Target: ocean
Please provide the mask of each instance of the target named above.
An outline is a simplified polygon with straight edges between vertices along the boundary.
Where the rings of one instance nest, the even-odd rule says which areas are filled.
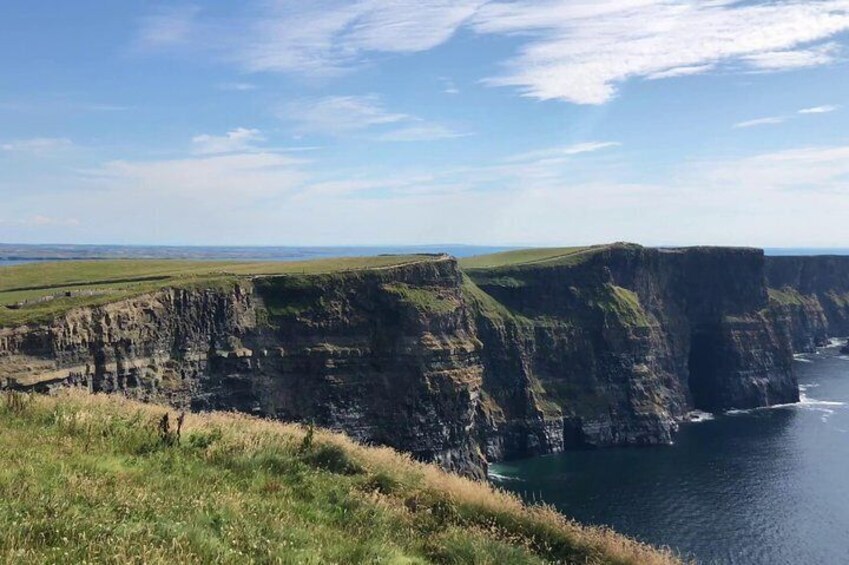
[[[701,563],[770,564],[849,563],[849,356],[841,355],[835,346],[811,355],[797,356],[796,367],[803,399],[799,404],[724,414],[703,422],[684,424],[671,446],[573,451],[492,466],[492,478],[497,484],[530,500],[548,502],[580,522],[610,526],[618,531],[657,545],[669,546]]]

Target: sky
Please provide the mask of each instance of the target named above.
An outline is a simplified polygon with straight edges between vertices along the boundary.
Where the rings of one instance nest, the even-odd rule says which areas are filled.
[[[201,245],[414,245],[447,243],[550,246],[629,241],[650,245],[744,245],[774,247],[842,247],[849,241],[849,0],[742,1],[722,0],[264,0],[184,2],[77,0],[6,0],[0,8],[0,241],[19,243],[91,243]]]

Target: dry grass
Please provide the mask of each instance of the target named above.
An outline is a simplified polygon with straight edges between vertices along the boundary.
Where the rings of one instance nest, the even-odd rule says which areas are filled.
[[[166,408],[140,404],[125,399],[70,392],[59,397],[4,396],[0,405],[0,530],[0,562],[105,562],[138,563],[191,562],[336,563],[372,562],[407,563],[616,563],[663,564],[679,562],[672,554],[633,541],[605,529],[582,527],[545,506],[528,507],[511,494],[447,473],[386,448],[364,447],[339,434],[227,413],[188,414],[179,444],[162,440],[156,426]]]

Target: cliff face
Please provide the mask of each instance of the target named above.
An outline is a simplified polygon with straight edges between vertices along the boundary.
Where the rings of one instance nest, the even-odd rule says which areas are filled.
[[[478,360],[480,344],[474,336],[460,288],[460,275],[455,260],[444,258],[396,268],[321,276],[264,278],[214,290],[169,290],[96,308],[75,310],[45,326],[0,330],[0,373],[11,386],[40,389],[69,384],[105,392],[121,391],[131,396],[199,409],[235,409],[283,419],[313,421],[318,425],[344,431],[363,441],[390,445],[449,468],[481,476],[485,463],[469,432],[477,406],[482,370]]]
[[[821,324],[827,336],[839,333],[847,319],[836,290],[839,280],[849,285],[849,273],[837,272],[832,280],[792,266],[773,267],[758,250],[701,248],[658,250],[628,244],[589,250],[566,259],[460,272],[456,260],[442,256],[400,266],[331,274],[241,278],[226,284],[166,289],[103,306],[74,309],[46,324],[0,329],[0,385],[37,390],[73,385],[196,409],[234,409],[282,419],[308,421],[347,433],[362,441],[390,445],[451,469],[482,477],[487,460],[553,452],[573,447],[666,443],[688,411],[755,407],[798,400],[798,388],[792,373],[792,343],[816,338]],[[811,315],[768,297],[764,272],[785,287],[811,303]]]
[[[824,345],[830,337],[844,337],[849,335],[849,256],[807,256],[803,257],[767,257],[766,270],[772,308],[788,320],[792,340],[795,350],[809,353],[814,347]]]
[[[556,451],[573,446],[667,443],[678,422],[693,408],[712,411],[798,401],[798,388],[791,368],[792,350],[786,330],[770,315],[764,283],[764,257],[761,251],[740,249],[707,249],[659,250],[630,246],[617,246],[567,261],[468,271],[478,290],[469,291],[477,313],[476,322],[483,347],[485,401],[481,403],[481,432],[489,457],[507,457]]]

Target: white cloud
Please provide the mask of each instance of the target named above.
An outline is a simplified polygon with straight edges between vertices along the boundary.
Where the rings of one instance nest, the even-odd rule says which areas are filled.
[[[713,165],[708,177],[720,183],[725,182],[735,183],[741,190],[750,190],[754,187],[764,187],[774,191],[799,190],[806,194],[830,192],[849,195],[849,146],[827,146],[799,148],[774,152]],[[815,213],[811,218],[817,218]]]
[[[332,96],[311,100],[301,100],[293,102],[284,107],[280,117],[294,122],[301,133],[313,133],[329,135],[341,135],[376,128],[383,130],[375,136],[378,141],[427,141],[460,137],[468,134],[439,123],[431,123],[412,115],[387,110],[378,96],[372,94],[361,96]]]
[[[490,80],[490,84],[519,87],[526,95],[542,99],[560,99],[582,104],[602,104],[615,96],[619,84],[631,78],[662,78],[707,72],[712,69],[741,67],[759,70],[782,70],[829,63],[837,56],[835,44],[817,44],[849,28],[849,3],[844,0],[765,2],[750,4],[729,0],[694,2],[673,2],[666,0],[605,0],[599,1],[552,0],[544,2],[493,2],[480,10],[472,25],[481,33],[522,34],[528,38],[503,75]]]
[[[65,175],[77,185],[74,190],[53,191],[52,196],[11,188],[14,198],[3,198],[5,218],[28,218],[34,225],[32,239],[68,238],[69,218],[80,219],[72,234],[76,240],[212,244],[339,244],[342,233],[349,244],[431,243],[437,239],[476,243],[575,244],[632,239],[647,244],[835,245],[845,238],[849,204],[849,146],[804,147],[734,159],[682,162],[646,179],[645,171],[629,169],[617,151],[586,151],[590,146],[614,142],[589,142],[565,147],[545,148],[474,167],[418,170],[326,170],[322,163],[301,161],[280,154],[252,153],[151,161],[112,161],[82,175]],[[11,239],[29,232],[18,222],[0,225],[0,238]],[[128,222],[126,218],[144,218],[139,222]]]
[[[841,48],[835,43],[829,43],[808,49],[801,49],[765,52],[754,54],[744,57],[744,61],[757,70],[771,71],[778,70],[787,70],[824,65],[836,61]]]
[[[218,89],[226,91],[231,91],[244,92],[254,90],[258,88],[256,84],[247,82],[226,82],[218,85]]]
[[[69,139],[63,138],[33,138],[29,139],[14,140],[0,144],[0,150],[8,152],[35,153],[40,154],[69,148],[74,145]]]
[[[398,142],[430,141],[459,138],[467,136],[471,134],[461,132],[440,124],[423,124],[421,125],[412,125],[403,127],[386,132],[377,136],[377,141]]]
[[[364,129],[378,125],[394,124],[408,121],[413,118],[407,114],[391,112],[385,109],[376,94],[364,96],[331,96],[313,100],[301,100],[290,103],[285,108],[281,116],[297,123],[301,131],[315,133],[336,134]]]
[[[528,161],[537,161],[543,159],[553,159],[567,157],[581,154],[594,152],[609,148],[617,147],[621,145],[619,142],[607,142],[591,141],[566,146],[550,148],[523,153],[508,158],[509,162]]]
[[[196,136],[192,138],[192,148],[194,153],[199,154],[214,154],[243,152],[249,150],[254,149],[254,143],[265,140],[259,130],[240,127],[230,131],[222,136],[217,136],[206,134]]]
[[[138,39],[139,46],[144,49],[162,49],[186,44],[197,39],[199,22],[200,8],[193,6],[161,8],[143,18],[141,24]]]
[[[270,71],[316,75],[335,74],[359,67],[383,53],[403,54],[430,50],[450,40],[463,27],[481,34],[511,36],[519,45],[517,54],[504,64],[504,72],[487,80],[487,84],[518,88],[525,95],[541,99],[557,99],[582,104],[602,104],[613,98],[624,81],[641,78],[654,80],[720,71],[773,72],[828,64],[840,59],[840,47],[832,38],[849,30],[849,0],[796,0],[743,2],[736,0],[675,1],[671,0],[400,0],[389,3],[382,0],[291,2],[279,0],[262,3],[243,17],[228,19],[229,28],[200,12],[186,9],[155,13],[142,27],[142,43],[156,47],[190,43],[236,63],[247,71]]]
[[[356,2],[341,0],[325,0],[313,2],[277,2],[253,24],[249,42],[240,46],[236,56],[243,65],[252,71],[276,71],[327,74],[358,64],[369,52],[408,53],[428,50],[447,41],[462,24],[472,16],[484,0],[398,0],[390,3],[383,0],[360,0]]]
[[[797,112],[800,114],[806,115],[813,114],[820,114],[833,112],[838,110],[841,106],[833,105],[822,105],[824,106],[819,106],[802,109]]]
[[[165,202],[173,202],[187,198],[219,203],[234,198],[231,202],[253,202],[257,197],[283,193],[296,187],[306,178],[301,168],[306,161],[275,153],[256,152],[213,155],[192,158],[149,161],[137,161],[121,160],[108,162],[96,169],[84,172],[89,184],[103,190],[119,191],[124,198],[132,196],[154,201],[161,196],[166,196]]]
[[[773,116],[769,117],[760,118],[738,122],[733,127],[738,129],[743,128],[748,128],[765,125],[777,125],[785,122],[787,118],[782,116]]]

